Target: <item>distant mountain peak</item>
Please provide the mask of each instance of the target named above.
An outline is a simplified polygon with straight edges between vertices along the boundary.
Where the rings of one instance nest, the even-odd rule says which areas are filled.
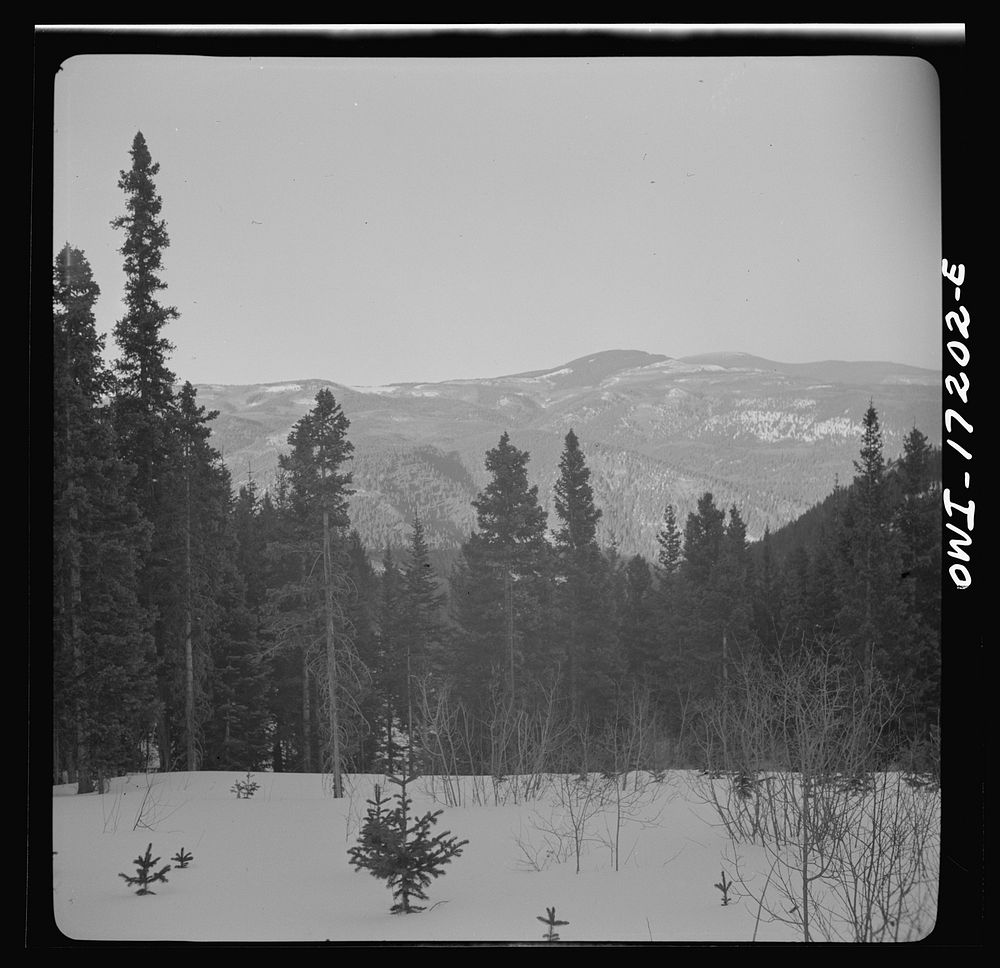
[[[663,354],[651,354],[644,351],[615,349],[602,351],[574,359],[557,367],[502,376],[494,379],[503,381],[532,380],[545,380],[561,388],[596,386],[614,374],[668,360]]]
[[[639,350],[623,350],[616,349],[603,351],[573,360],[564,365],[569,368],[588,366],[605,366],[621,368],[632,368],[666,360],[669,358],[661,354],[653,354]]]
[[[793,519],[828,494],[838,476],[849,480],[862,431],[860,419],[873,398],[879,413],[887,459],[901,452],[905,435],[915,424],[938,443],[942,387],[939,372],[878,361],[777,362],[742,352],[715,353],[679,358],[633,350],[614,349],[584,355],[555,366],[509,376],[358,387],[311,379],[234,387],[199,386],[200,401],[220,413],[211,430],[238,487],[251,477],[262,488],[273,482],[292,427],[313,405],[317,389],[332,387],[351,423],[350,438],[354,446],[351,521],[369,548],[405,547],[414,511],[419,510],[432,546],[442,553],[456,549],[476,525],[472,502],[487,480],[483,458],[503,430],[531,456],[530,475],[552,514],[551,495],[567,430],[574,429],[585,451],[606,537],[612,537],[622,552],[653,555],[665,505],[672,504],[683,521],[703,492],[711,490],[720,506],[738,505],[752,537]]]

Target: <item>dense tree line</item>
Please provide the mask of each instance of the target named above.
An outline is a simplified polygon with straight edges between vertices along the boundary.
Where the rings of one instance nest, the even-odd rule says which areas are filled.
[[[940,524],[937,456],[915,427],[898,462],[887,463],[875,405],[867,411],[854,480],[808,515],[808,528],[790,526],[751,546],[739,507],[720,507],[707,492],[684,522],[666,505],[653,561],[598,545],[599,509],[582,445],[571,428],[565,435],[550,519],[528,475],[529,456],[504,433],[484,457],[488,481],[471,504],[476,523],[449,575],[435,574],[419,508],[409,523],[407,548],[366,549],[351,524],[350,420],[326,388],[290,432],[276,487],[262,493],[251,480],[236,493],[211,439],[212,413],[199,406],[194,388],[170,372],[165,328],[178,312],[162,303],[162,256],[169,243],[154,180],[158,170],[140,132],[120,181],[126,212],[111,223],[124,232],[125,312],[114,329],[118,361],[107,367],[93,316],[99,289],[84,255],[67,243],[54,260],[54,781],[77,781],[81,793],[101,788],[107,776],[144,769],[323,770],[340,796],[343,772],[394,769],[404,758],[444,756],[443,735],[463,735],[462,756],[451,751],[451,768],[504,770],[499,754],[535,728],[552,738],[559,723],[561,766],[581,770],[598,742],[640,713],[677,758],[686,758],[694,711],[724,685],[734,657],[752,647],[775,653],[835,651],[863,675],[878,674],[905,687],[908,701],[899,736],[925,734],[938,720],[940,642]]]

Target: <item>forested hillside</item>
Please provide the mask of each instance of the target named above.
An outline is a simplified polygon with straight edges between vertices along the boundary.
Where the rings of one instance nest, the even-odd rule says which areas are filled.
[[[863,415],[870,401],[877,399],[887,453],[898,454],[912,426],[937,428],[941,403],[939,374],[886,363],[781,364],[737,353],[680,360],[634,351],[607,351],[546,371],[485,379],[355,389],[324,380],[250,387],[200,386],[199,395],[221,415],[213,425],[213,439],[238,485],[253,479],[260,488],[273,487],[280,449],[295,419],[321,387],[328,387],[351,415],[355,447],[356,525],[367,546],[406,546],[405,523],[414,511],[426,509],[428,539],[433,548],[456,552],[471,523],[467,503],[486,480],[482,456],[506,430],[533,456],[528,472],[549,512],[562,438],[572,427],[586,448],[604,515],[598,529],[602,543],[614,542],[624,554],[654,555],[657,523],[667,502],[685,515],[695,509],[697,496],[711,490],[722,504],[737,504],[753,539],[790,521],[824,498],[841,479],[849,479]]]
[[[200,391],[170,371],[167,329],[177,312],[162,301],[161,260],[169,243],[150,150],[139,133],[120,179],[126,309],[114,332],[119,361],[106,367],[92,312],[99,290],[84,254],[67,243],[52,265],[55,369],[54,718],[53,781],[75,780],[83,794],[128,771],[222,769],[327,772],[339,796],[341,772],[392,769],[405,760],[431,773],[507,776],[544,768],[560,772],[707,764],[703,717],[730,695],[741,669],[780,669],[809,657],[885,704],[877,757],[930,769],[938,733],[940,630],[940,499],[935,444],[913,425],[908,407],[934,399],[917,374],[880,364],[881,394],[855,416],[846,404],[858,391],[815,386],[807,398],[793,377],[751,360],[679,362],[644,354],[598,355],[557,370],[481,382],[338,394],[328,382]],[[820,490],[830,496],[820,511],[772,535],[766,524],[795,518]],[[766,377],[777,404],[746,395]],[[246,477],[234,485],[233,464],[246,465]],[[883,407],[893,413],[893,433],[884,431]],[[845,439],[851,441],[846,471],[839,459]],[[515,396],[515,385],[544,390]]]

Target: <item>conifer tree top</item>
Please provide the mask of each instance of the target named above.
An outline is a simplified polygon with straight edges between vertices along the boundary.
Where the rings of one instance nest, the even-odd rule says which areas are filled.
[[[706,492],[697,501],[697,511],[689,514],[684,531],[684,545],[683,556],[690,569],[704,579],[718,560],[725,531],[725,512],[716,505],[712,493]]]
[[[497,447],[486,453],[485,467],[493,476],[484,491],[471,503],[477,512],[478,527],[483,540],[489,545],[500,548],[511,548],[515,546],[540,545],[544,539],[546,512],[538,503],[538,486],[529,486],[526,470],[529,454],[514,447],[506,430],[501,436]]]
[[[120,252],[124,257],[126,314],[115,326],[115,338],[122,352],[116,366],[121,378],[121,389],[128,396],[142,400],[145,406],[163,410],[168,404],[175,377],[164,362],[174,346],[160,334],[163,327],[178,316],[176,308],[160,306],[155,295],[167,286],[158,275],[162,265],[162,252],[169,244],[165,223],[160,217],[162,202],[152,181],[160,166],[153,162],[144,138],[140,131],[134,139],[131,151],[132,167],[121,172],[118,185],[126,195],[126,214],[112,220],[111,227],[126,231]]]
[[[667,504],[664,513],[664,524],[657,536],[657,541],[660,547],[658,554],[658,565],[668,574],[674,574],[679,569],[682,557],[682,537],[677,523],[676,510],[673,505]]]
[[[866,468],[868,460],[873,459],[881,460],[882,436],[878,414],[873,402],[871,400],[862,422],[863,430],[861,454],[861,462],[855,461],[855,467],[860,473]]]
[[[311,506],[313,511],[326,511],[334,515],[334,526],[347,526],[347,498],[354,492],[349,489],[352,478],[350,473],[341,472],[341,466],[353,457],[353,444],[346,438],[350,423],[328,387],[318,391],[314,408],[296,422],[287,439],[292,448],[292,452],[279,458],[279,468],[288,474],[294,501],[302,511]]]
[[[109,387],[109,380],[101,360],[105,338],[97,333],[93,309],[101,290],[93,278],[91,268],[83,252],[74,248],[67,242],[56,256],[53,268],[53,287],[54,351],[56,358],[56,373],[73,384],[86,400],[96,404]]]
[[[555,486],[555,508],[564,525],[555,533],[559,545],[575,550],[581,549],[594,543],[596,535],[596,525],[602,514],[601,510],[595,507],[592,488],[589,483],[590,473],[575,434],[571,428],[565,438],[565,448],[559,463],[560,476]]]
[[[862,421],[863,431],[859,459],[854,461],[855,474],[854,481],[854,489],[864,504],[871,509],[883,498],[882,492],[885,479],[885,462],[883,452],[883,439],[878,414],[872,401]]]

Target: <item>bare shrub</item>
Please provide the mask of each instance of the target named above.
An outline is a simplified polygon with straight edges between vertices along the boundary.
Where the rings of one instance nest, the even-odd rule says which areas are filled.
[[[659,796],[659,774],[649,771],[648,764],[652,761],[660,732],[655,711],[648,691],[634,690],[620,694],[598,740],[604,767],[603,777],[605,781],[604,800],[609,809],[604,813],[604,828],[599,840],[610,850],[613,869],[620,870],[623,826],[629,824],[650,827],[656,824],[665,804],[661,804],[657,812],[652,809]]]
[[[423,679],[417,687],[417,755],[427,778],[425,785],[430,795],[449,805],[518,803],[538,799],[545,792],[566,731],[559,710],[554,688],[534,690],[530,696],[516,701],[499,683],[494,686],[483,709],[477,714],[453,698],[449,683],[432,683]]]
[[[561,862],[573,857],[576,873],[580,872],[581,859],[589,844],[600,842],[594,834],[594,823],[607,804],[608,781],[598,773],[584,774],[562,773],[554,775],[550,793],[551,801],[547,813],[536,811],[530,821],[538,838],[519,838],[518,845],[526,857],[534,851],[534,857],[545,856],[548,861]],[[537,846],[540,836],[542,847]],[[543,865],[534,869],[544,869]]]
[[[562,864],[574,856],[574,846],[567,829],[550,814],[547,818],[536,812],[528,831],[521,824],[514,839],[521,856],[517,864],[521,869],[539,872],[546,870],[554,864]]]
[[[805,940],[902,940],[926,929],[936,897],[939,810],[934,791],[907,784],[899,773],[884,772],[891,755],[888,730],[902,706],[901,696],[870,668],[854,670],[824,651],[768,656],[750,650],[737,658],[717,700],[702,709],[700,732],[706,768],[695,784],[696,794],[712,807],[734,844],[730,861],[743,893],[753,897],[759,916],[793,925]],[[763,889],[738,861],[737,845],[760,844],[770,870]]]
[[[156,781],[156,774],[147,772],[144,776],[145,782],[142,798],[137,809],[133,825],[133,831],[142,828],[155,831],[157,824],[163,821],[166,817],[175,812],[176,808],[165,812],[161,800],[159,785]]]
[[[418,756],[427,779],[427,793],[436,801],[451,807],[465,805],[461,777],[467,770],[461,739],[464,732],[464,711],[452,700],[450,686],[446,683],[436,687],[426,677],[416,682],[416,697],[418,712]]]
[[[117,832],[125,792],[132,777],[126,775],[118,786],[117,790],[110,789],[116,784],[111,783],[101,798],[103,825],[103,833]]]

